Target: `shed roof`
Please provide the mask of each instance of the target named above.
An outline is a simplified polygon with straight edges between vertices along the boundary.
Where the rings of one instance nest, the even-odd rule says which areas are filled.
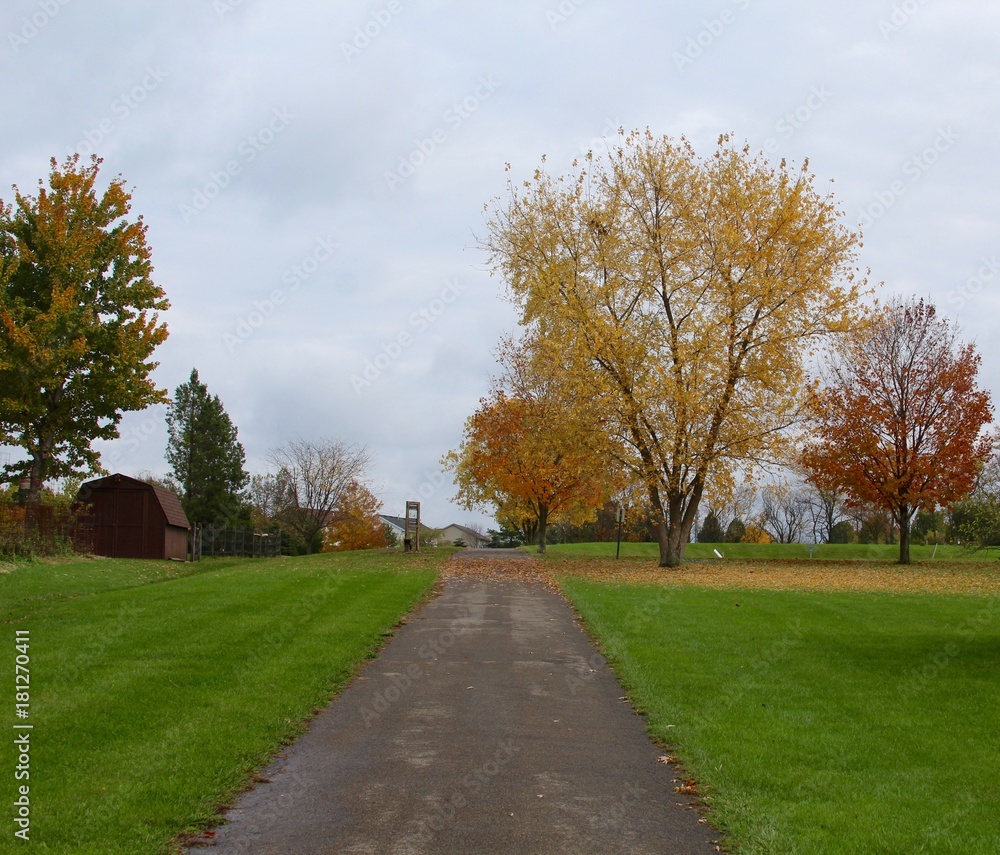
[[[181,527],[187,529],[191,528],[189,522],[183,509],[179,498],[175,494],[168,490],[150,484],[154,493],[157,497],[166,517],[168,525]]]
[[[110,489],[119,486],[133,489],[137,487],[152,491],[164,513],[168,525],[190,529],[190,525],[179,499],[175,494],[170,491],[119,473],[116,473],[105,477],[86,482],[81,485],[80,491],[81,497],[85,490]]]

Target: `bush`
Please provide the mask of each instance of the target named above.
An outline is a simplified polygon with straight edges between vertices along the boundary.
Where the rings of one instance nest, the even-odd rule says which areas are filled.
[[[69,555],[75,552],[91,552],[93,548],[93,523],[85,511],[79,511],[63,504],[54,503],[23,505],[0,498],[0,557],[39,557]]]
[[[737,518],[732,521],[727,528],[725,534],[725,542],[730,543],[742,543],[746,534],[746,527],[743,521]]]
[[[829,543],[834,544],[847,544],[853,542],[855,538],[855,533],[850,521],[844,520],[832,526],[829,536]]]

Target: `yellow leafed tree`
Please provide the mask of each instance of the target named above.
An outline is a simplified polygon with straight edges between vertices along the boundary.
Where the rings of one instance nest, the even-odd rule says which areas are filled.
[[[714,495],[725,496],[737,467],[783,457],[786,430],[800,415],[804,360],[818,338],[847,328],[864,279],[853,268],[859,237],[843,226],[834,200],[816,191],[807,163],[799,170],[772,166],[722,137],[712,157],[701,159],[688,143],[646,133],[621,134],[618,145],[603,159],[588,157],[575,174],[552,178],[543,168],[488,207],[487,232],[482,242],[495,272],[502,276],[528,327],[561,375],[559,386],[568,401],[583,402],[607,416],[606,427],[630,476],[644,484],[660,522],[660,566],[678,566],[703,494],[710,483]]]

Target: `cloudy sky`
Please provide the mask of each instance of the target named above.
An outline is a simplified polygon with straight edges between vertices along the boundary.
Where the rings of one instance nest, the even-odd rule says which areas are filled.
[[[104,158],[103,177],[122,174],[148,227],[156,280],[168,294],[170,338],[157,352],[156,380],[171,391],[195,368],[234,418],[252,472],[263,471],[266,451],[293,438],[331,437],[367,445],[375,458],[371,474],[387,513],[402,513],[404,500],[420,497],[426,523],[485,521],[452,505],[453,486],[440,473],[439,458],[459,443],[463,424],[489,386],[494,345],[517,321],[475,243],[483,231],[483,204],[504,192],[506,162],[517,176],[530,174],[544,154],[558,173],[621,127],[687,137],[706,155],[723,131],[796,165],[807,157],[821,187],[832,180],[850,226],[864,226],[863,262],[888,291],[930,297],[981,348],[984,385],[1000,393],[1000,201],[996,153],[1000,132],[1000,4],[986,0],[899,0],[655,2],[651,0],[419,0],[299,0],[175,0],[169,4],[130,0],[6,0],[0,13],[0,104],[6,128],[0,148],[0,198],[10,201],[12,183],[31,193],[53,157],[95,152]],[[118,472],[166,472],[164,407],[125,416],[121,440],[100,445],[106,466]]]

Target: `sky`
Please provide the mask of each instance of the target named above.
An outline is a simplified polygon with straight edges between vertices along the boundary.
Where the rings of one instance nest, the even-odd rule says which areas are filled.
[[[439,459],[461,442],[463,424],[489,389],[499,338],[517,329],[517,315],[476,241],[485,234],[484,205],[503,195],[508,176],[529,177],[545,155],[552,173],[568,172],[575,157],[607,149],[620,127],[686,137],[706,156],[725,132],[778,162],[808,163],[820,189],[832,184],[848,226],[863,229],[862,263],[888,295],[927,297],[979,347],[982,386],[1000,393],[1000,202],[996,145],[1000,137],[1000,4],[986,0],[896,0],[664,2],[660,0],[510,0],[499,2],[176,0],[168,4],[129,0],[6,0],[0,13],[0,200],[12,200],[12,185],[33,194],[52,157],[99,154],[104,181],[122,175],[147,226],[156,282],[167,292],[169,338],[156,352],[155,381],[172,392],[196,368],[212,394],[218,394],[239,431],[250,473],[265,472],[267,451],[297,438],[331,438],[368,447],[373,460],[369,475],[385,513],[402,515],[406,499],[420,499],[424,523],[493,524],[488,514],[460,509]],[[110,471],[166,473],[164,405],[125,415],[119,441],[95,443]]]

